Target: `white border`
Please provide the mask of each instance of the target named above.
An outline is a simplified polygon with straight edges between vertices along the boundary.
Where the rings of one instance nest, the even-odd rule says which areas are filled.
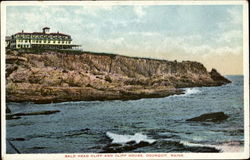
[[[244,5],[243,8],[243,61],[244,83],[244,127],[244,132],[245,138],[244,151],[248,153],[248,158],[249,156],[249,151],[250,153],[249,147],[250,143],[249,142],[249,18],[247,18],[249,14],[249,10],[248,5]]]
[[[248,5],[247,1],[132,1],[99,1],[101,2],[93,1],[76,1],[72,2],[58,1],[27,1],[17,2],[10,1],[6,2],[1,2],[1,66],[1,102],[2,110],[1,114],[2,118],[1,125],[1,131],[2,135],[1,139],[2,143],[1,142],[2,149],[1,151],[2,155],[2,159],[7,160],[11,160],[15,159],[22,160],[27,160],[34,159],[38,160],[51,159],[72,159],[76,160],[91,159],[131,159],[247,159],[249,156],[249,67],[249,53],[248,55],[249,47],[249,36],[248,9]],[[171,153],[167,153],[167,155],[167,157],[161,158],[157,157],[139,158],[129,158],[117,157],[115,156],[122,155],[122,153],[112,154],[114,156],[113,158],[107,157],[103,157],[105,155],[111,155],[109,154],[70,154],[65,153],[63,154],[6,154],[6,131],[5,110],[5,74],[5,45],[6,23],[6,6],[22,6],[25,5],[33,6],[48,5],[68,5],[66,6],[75,5],[139,5],[243,5],[243,51],[244,71],[243,69],[244,75],[244,134],[245,138],[244,143],[244,152],[232,153],[181,153],[185,157],[171,157]],[[75,155],[75,158],[65,158],[65,155]],[[79,156],[83,156],[86,155],[92,158],[88,158],[76,157]],[[97,155],[102,155],[102,157],[97,158],[91,157]],[[137,153],[130,153],[130,155],[134,155]],[[159,154],[166,154],[166,153],[156,153]],[[143,153],[146,154],[151,154],[149,153]]]
[[[1,53],[0,51],[1,55],[1,118],[1,139],[1,155],[4,155],[6,152],[6,145],[5,147],[6,141],[6,128],[5,113],[6,109],[5,111],[6,106],[5,101],[5,44],[6,26],[6,7],[2,5],[4,4],[2,2],[1,4]]]
[[[247,5],[247,1],[245,0],[223,0],[216,0],[212,1],[206,0],[180,0],[175,0],[157,1],[145,1],[141,0],[143,1],[70,1],[70,3],[66,1],[18,1],[4,1],[3,0],[2,5],[7,6],[20,6],[27,5],[32,6],[51,5],[59,6],[60,5],[72,6],[79,5],[79,6],[84,5],[99,5],[97,6],[104,5],[238,5]]]

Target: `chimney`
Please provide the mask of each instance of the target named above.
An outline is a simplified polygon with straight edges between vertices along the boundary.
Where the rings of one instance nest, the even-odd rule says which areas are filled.
[[[22,34],[24,32],[22,29]]]
[[[44,34],[50,33],[49,32],[50,28],[49,27],[45,27],[42,29]]]

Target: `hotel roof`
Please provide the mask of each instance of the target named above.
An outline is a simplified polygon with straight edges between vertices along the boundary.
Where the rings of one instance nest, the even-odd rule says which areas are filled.
[[[71,36],[66,34],[65,34],[57,32],[58,33],[50,33],[36,32],[28,33],[30,32],[19,32],[14,35],[17,35],[23,34],[28,35],[54,35],[67,36]]]

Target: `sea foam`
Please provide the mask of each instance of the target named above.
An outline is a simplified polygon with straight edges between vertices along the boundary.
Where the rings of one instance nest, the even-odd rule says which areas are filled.
[[[137,143],[143,142],[147,142],[147,143],[151,144],[155,142],[155,140],[153,139],[148,138],[147,135],[144,135],[140,133],[136,133],[133,135],[121,135],[110,132],[107,132],[106,134],[111,140],[112,138],[112,143],[116,143],[121,144],[127,143],[133,141],[135,141]]]
[[[189,96],[189,95],[201,93],[201,91],[197,88],[184,88],[184,94],[176,94],[168,97],[182,97]]]
[[[197,88],[186,88],[185,90],[185,94],[183,95],[188,95],[200,93],[201,91]]]

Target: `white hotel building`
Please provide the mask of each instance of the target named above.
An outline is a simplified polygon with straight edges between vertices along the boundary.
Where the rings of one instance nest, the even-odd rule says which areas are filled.
[[[27,48],[32,48],[55,49],[72,49],[78,47],[80,47],[80,45],[76,45],[72,44],[72,39],[70,35],[65,34],[57,32],[58,33],[49,33],[49,29],[51,28],[45,27],[42,30],[42,32],[35,32],[31,33],[23,32],[19,32],[13,35],[9,36],[6,37],[6,48],[16,49]]]

